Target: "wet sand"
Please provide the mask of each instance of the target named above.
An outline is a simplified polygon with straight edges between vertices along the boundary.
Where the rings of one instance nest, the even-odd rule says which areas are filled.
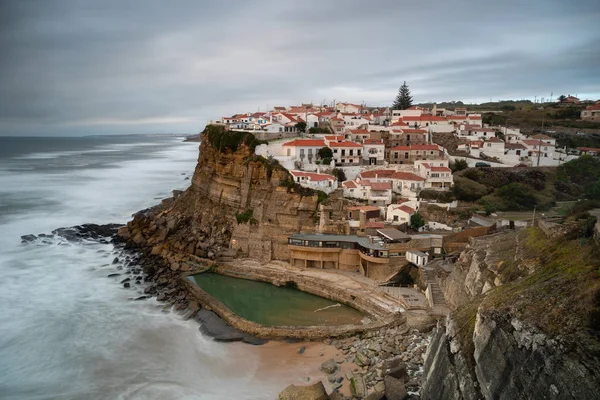
[[[327,374],[320,370],[321,364],[332,358],[340,361],[345,359],[342,351],[322,342],[303,342],[291,343],[276,341],[271,341],[259,348],[258,352],[259,356],[254,378],[258,380],[266,380],[275,379],[281,383],[281,391],[291,384],[300,386],[313,384],[321,380],[329,394],[332,390],[332,386],[327,380]],[[345,396],[350,396],[350,386],[345,374],[348,370],[352,371],[358,367],[353,363],[343,363],[335,375],[344,377],[340,390]],[[301,354],[297,351],[304,345],[305,351]],[[247,346],[241,343],[236,343],[232,345]]]

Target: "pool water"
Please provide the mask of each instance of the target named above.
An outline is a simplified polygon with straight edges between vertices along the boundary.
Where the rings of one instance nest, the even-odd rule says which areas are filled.
[[[354,309],[336,302],[289,287],[279,287],[268,283],[230,277],[208,272],[188,277],[205,291],[220,301],[232,311],[238,315],[248,320],[269,326],[314,326],[360,324],[365,315]]]

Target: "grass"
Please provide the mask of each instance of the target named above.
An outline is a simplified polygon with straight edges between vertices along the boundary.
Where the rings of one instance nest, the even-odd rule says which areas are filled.
[[[493,290],[482,303],[483,309],[500,309],[512,315],[532,323],[546,333],[557,335],[570,335],[576,332],[593,331],[594,334],[600,334],[590,323],[591,314],[594,308],[594,297],[600,289],[600,251],[591,238],[582,238],[577,240],[549,239],[538,228],[530,228],[523,231],[520,235],[522,246],[520,257],[534,263],[537,269],[531,274],[517,279]]]

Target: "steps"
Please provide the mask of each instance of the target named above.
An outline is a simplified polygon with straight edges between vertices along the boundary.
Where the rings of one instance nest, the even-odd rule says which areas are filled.
[[[442,291],[437,282],[436,276],[435,269],[428,268],[426,267],[422,267],[427,284],[430,288],[432,296],[433,304],[430,304],[431,307],[438,306],[446,306],[447,304]]]

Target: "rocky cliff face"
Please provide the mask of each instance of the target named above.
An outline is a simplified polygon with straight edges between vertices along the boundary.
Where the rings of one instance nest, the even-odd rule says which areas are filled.
[[[246,256],[265,261],[288,258],[287,241],[288,234],[302,231],[313,232],[319,197],[315,194],[302,195],[291,185],[281,186],[290,173],[268,160],[255,156],[249,146],[241,144],[234,150],[214,148],[204,134],[198,161],[190,187],[176,198],[164,202],[160,206],[138,213],[121,234],[132,239],[135,244],[152,249],[153,254],[162,256],[172,263],[180,263],[184,259]]]
[[[436,329],[426,356],[424,384],[422,390],[422,399],[597,399],[600,388],[598,377],[600,366],[598,356],[581,345],[551,337],[536,328],[508,315],[490,312],[477,311],[471,348],[464,348],[460,337],[462,328],[455,319],[450,318]]]
[[[520,233],[499,234],[476,240],[461,254],[452,271],[441,283],[447,298],[455,308],[444,323],[438,324],[426,355],[424,381],[421,394],[423,399],[596,399],[600,390],[600,346],[596,329],[589,318],[592,305],[581,306],[582,302],[590,301],[598,287],[597,278],[598,264],[591,258],[596,251],[593,244],[565,240],[557,243],[544,237],[540,231],[531,230]]]

